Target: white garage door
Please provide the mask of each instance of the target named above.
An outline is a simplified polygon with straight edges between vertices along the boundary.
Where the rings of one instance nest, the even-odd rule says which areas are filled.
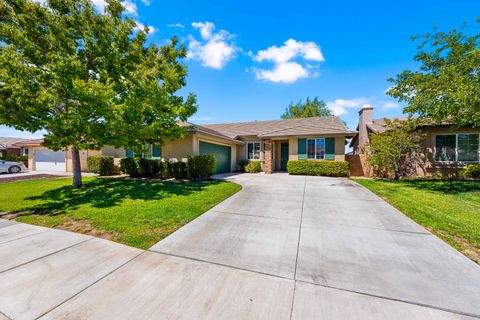
[[[65,151],[55,151],[48,149],[44,148],[40,148],[35,150],[35,169],[38,171],[66,171],[65,155]]]

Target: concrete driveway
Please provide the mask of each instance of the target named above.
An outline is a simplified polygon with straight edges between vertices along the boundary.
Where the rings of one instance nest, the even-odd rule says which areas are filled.
[[[62,231],[0,221],[0,316],[18,319],[83,319],[87,318],[106,319],[425,319],[465,319],[480,318],[480,267],[472,262],[361,186],[346,179],[294,176],[284,174],[262,175],[243,174],[224,178],[242,184],[244,189],[144,252],[108,241]]]

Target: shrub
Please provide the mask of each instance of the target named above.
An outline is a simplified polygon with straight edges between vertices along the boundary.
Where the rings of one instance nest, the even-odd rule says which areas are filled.
[[[158,177],[160,174],[160,164],[159,166],[160,161],[157,159],[152,159],[142,158],[136,157],[138,158],[134,158],[137,168],[140,177]]]
[[[176,179],[186,179],[187,177],[187,164],[184,162],[167,162],[166,164],[168,177],[172,177]]]
[[[9,155],[8,155],[0,156],[0,160],[11,161],[22,162],[27,165],[28,165],[28,156]]]
[[[287,173],[294,175],[307,175],[324,176],[341,177],[349,176],[348,161],[331,161],[329,160],[323,161],[295,160],[290,160],[287,164]]]
[[[480,164],[469,164],[464,169],[460,171],[460,176],[464,178],[467,178],[480,179]]]
[[[261,163],[257,161],[251,161],[253,162],[249,162],[245,167],[245,172],[250,173],[257,173],[262,171],[261,167]]]
[[[213,174],[216,162],[216,157],[213,155],[199,155],[195,156],[189,156],[187,164],[188,169],[188,173],[191,179],[205,180],[209,178]]]
[[[249,163],[249,161],[247,160],[239,160],[238,162],[237,169],[238,171],[243,173],[244,171],[245,173],[245,168]]]
[[[88,156],[87,159],[87,170],[90,172],[96,173],[100,175],[101,176],[113,175],[115,171],[114,158],[113,156],[98,155],[96,156]]]
[[[122,172],[127,174],[131,176],[132,177],[138,177],[140,176],[135,159],[136,158],[122,158],[120,161],[120,169]]]

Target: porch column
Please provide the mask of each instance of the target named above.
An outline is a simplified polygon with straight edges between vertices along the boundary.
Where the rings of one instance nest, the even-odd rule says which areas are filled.
[[[273,141],[270,139],[266,140],[264,140],[264,165],[263,169],[266,174],[270,174],[272,173],[273,157]]]

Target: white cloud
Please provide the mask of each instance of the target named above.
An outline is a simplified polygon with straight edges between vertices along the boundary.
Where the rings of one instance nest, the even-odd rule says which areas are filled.
[[[378,103],[382,109],[389,109],[398,108],[399,106],[399,104],[393,101],[390,101],[380,100]]]
[[[315,42],[305,42],[297,41],[293,39],[288,39],[281,47],[272,46],[264,50],[258,51],[256,55],[253,55],[253,59],[258,62],[269,61],[274,63],[273,69],[254,69],[257,79],[283,83],[292,83],[302,78],[314,77],[317,73],[311,72],[310,69],[314,69],[319,66],[310,64],[304,65],[297,61],[291,61],[297,59],[302,59],[308,61],[321,62],[325,60],[320,48]]]
[[[327,102],[327,107],[335,114],[333,115],[339,116],[348,113],[347,109],[351,109],[353,108],[358,109],[364,104],[369,102],[369,100],[363,97],[357,97],[359,98],[347,99],[337,99],[333,101]]]
[[[234,36],[225,30],[221,30],[215,33],[215,25],[210,22],[192,22],[192,27],[199,30],[202,39],[198,40],[191,36],[189,37],[190,41],[188,48],[187,58],[189,59],[201,61],[202,65],[216,69],[221,69],[229,61],[234,58],[238,50],[233,40]]]
[[[213,118],[208,116],[200,116],[196,117],[193,117],[188,120],[191,121],[196,121],[198,122],[209,121],[213,120]]]
[[[167,24],[167,27],[172,28],[179,28],[183,29],[184,27],[184,25],[180,23],[175,23],[173,24]]]
[[[142,2],[145,6],[149,6],[151,3],[151,1],[149,0],[141,0]]]
[[[136,31],[144,30],[145,26],[144,24],[138,21],[135,21],[137,25],[134,29]],[[148,26],[149,30],[148,33],[150,35],[158,31],[159,30],[152,26]]]
[[[258,70],[254,69],[256,74],[256,78],[262,80],[266,80],[274,82],[285,83],[292,83],[296,81],[301,78],[305,78],[309,76],[308,72],[303,66],[296,62],[283,62],[285,63],[276,64],[272,70],[268,70],[262,69]]]

